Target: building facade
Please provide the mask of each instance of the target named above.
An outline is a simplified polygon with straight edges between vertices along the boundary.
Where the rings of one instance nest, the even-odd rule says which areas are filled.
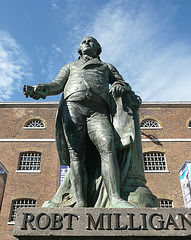
[[[55,144],[54,133],[55,118],[58,105],[58,102],[27,102],[25,103],[0,103],[0,172],[0,227],[1,239],[6,240],[15,239],[12,235],[16,211],[18,207],[40,207],[44,201],[51,199],[55,194],[59,186],[60,168]],[[179,175],[178,171],[184,162],[190,160],[191,152],[191,102],[152,102],[148,103],[143,103],[140,109],[140,118],[143,152],[143,156],[145,167],[145,173],[147,181],[147,185],[153,193],[159,198],[161,207],[184,207],[184,203],[183,198]]]

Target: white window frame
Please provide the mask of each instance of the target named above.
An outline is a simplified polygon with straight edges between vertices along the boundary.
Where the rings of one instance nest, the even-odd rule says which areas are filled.
[[[16,173],[41,173],[41,170],[16,170]]]

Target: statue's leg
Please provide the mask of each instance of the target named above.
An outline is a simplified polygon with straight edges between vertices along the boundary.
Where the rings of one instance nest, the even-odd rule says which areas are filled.
[[[132,208],[134,207],[131,204],[124,200],[120,197],[120,175],[118,163],[115,150],[114,143],[113,129],[107,115],[100,114],[96,114],[94,117],[89,119],[88,124],[88,133],[91,140],[95,145],[99,152],[101,157],[101,171],[108,195],[110,204],[109,207]]]
[[[68,147],[70,159],[70,178],[72,191],[75,196],[76,200],[76,204],[75,207],[86,207],[87,205],[87,175],[84,162],[85,150],[85,142],[86,136],[85,138],[86,130],[86,124],[84,116],[81,114],[80,109],[76,103],[74,102],[68,102],[64,109],[64,116],[63,116],[65,128],[66,139]]]

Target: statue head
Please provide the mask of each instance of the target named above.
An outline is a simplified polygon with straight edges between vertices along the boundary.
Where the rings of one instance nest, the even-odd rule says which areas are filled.
[[[79,52],[80,56],[84,55],[88,55],[94,57],[98,57],[101,53],[102,49],[101,46],[95,38],[89,36],[87,37],[86,37],[82,40],[78,49],[78,54]]]

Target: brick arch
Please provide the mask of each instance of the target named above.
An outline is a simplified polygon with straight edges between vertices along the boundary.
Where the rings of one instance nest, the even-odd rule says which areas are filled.
[[[186,122],[186,127],[191,128],[191,116]]]

